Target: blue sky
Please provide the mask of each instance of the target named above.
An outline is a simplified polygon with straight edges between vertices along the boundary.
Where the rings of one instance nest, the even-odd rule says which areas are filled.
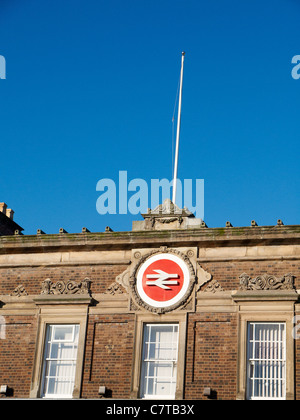
[[[131,230],[132,221],[141,219],[141,215],[98,215],[95,202],[101,193],[96,191],[97,181],[103,178],[118,180],[119,171],[127,170],[129,180],[140,177],[150,183],[152,178],[173,178],[172,118],[180,70],[181,51],[186,51],[185,62],[178,177],[182,179],[205,179],[204,218],[209,227],[223,227],[228,220],[235,226],[249,226],[253,218],[260,225],[273,225],[281,218],[285,224],[299,224],[300,205],[299,190],[299,150],[300,81],[291,77],[292,57],[300,53],[300,2],[295,0],[217,0],[213,1],[191,0],[101,0],[43,1],[0,0],[0,54],[6,58],[6,80],[0,80],[0,139],[1,143],[0,200],[15,210],[15,221],[23,227],[25,234],[35,234],[38,228],[48,233],[57,233],[61,226],[69,232],[80,232],[83,226],[95,232],[102,232],[108,224],[113,230]]]

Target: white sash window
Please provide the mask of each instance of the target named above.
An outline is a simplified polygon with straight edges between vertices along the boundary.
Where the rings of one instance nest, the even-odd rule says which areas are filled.
[[[286,395],[286,328],[285,323],[278,322],[276,323],[248,322],[248,329],[247,369],[247,399],[285,399]]]
[[[141,398],[153,398],[174,399],[175,397],[177,372],[178,344],[178,324],[146,324],[144,327],[141,378]]]
[[[73,389],[74,387],[78,345],[79,325],[48,325],[47,329],[44,354],[43,377],[42,386],[42,398],[72,398]]]

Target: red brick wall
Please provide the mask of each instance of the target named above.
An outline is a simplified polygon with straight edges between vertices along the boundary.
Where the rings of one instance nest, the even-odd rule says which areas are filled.
[[[202,268],[212,274],[214,280],[218,281],[224,290],[238,290],[240,286],[239,281],[239,276],[245,272],[252,278],[256,277],[263,274],[273,275],[279,278],[286,274],[291,273],[295,278],[294,280],[296,289],[300,288],[300,262],[295,260],[284,260],[282,261],[278,260],[270,261],[247,261],[225,262],[220,261],[216,262],[200,263]]]
[[[34,358],[36,334],[36,318],[28,316],[6,316],[5,321],[4,334],[1,326],[0,353],[0,385],[8,385],[11,390],[9,393],[10,396],[20,398],[29,398]]]
[[[124,315],[100,316],[96,315],[89,317],[84,368],[82,395],[83,398],[99,398],[98,391],[100,385],[105,386],[108,391],[106,396],[114,398],[129,398],[130,394],[132,368],[133,364],[134,334],[134,315]]]
[[[124,271],[128,267],[125,265],[107,265],[101,266],[47,267],[20,268],[0,269],[0,294],[9,295],[18,285],[22,284],[25,288],[28,294],[40,294],[42,289],[42,281],[49,278],[55,283],[59,280],[71,280],[80,281],[87,277],[92,281],[91,287],[92,293],[103,293],[111,283],[115,281],[116,276]],[[218,262],[200,263],[205,270],[212,274],[214,280],[218,281],[224,290],[235,290],[239,289],[239,276],[245,272],[252,278],[262,274],[268,274],[280,277],[291,272],[295,277],[295,285],[296,289],[300,288],[300,261],[289,260],[275,261],[256,261]]]
[[[0,270],[0,295],[10,295],[16,287],[22,284],[29,295],[34,294],[40,294],[42,290],[42,282],[48,278],[55,283],[60,280],[74,280],[78,282],[87,277],[92,281],[91,286],[92,293],[103,293],[111,283],[115,281],[116,276],[123,272],[128,267],[125,265],[101,265],[101,266],[48,267],[44,268],[42,267],[27,267]]]
[[[214,313],[208,314],[196,313],[188,316],[185,382],[185,390],[184,397],[188,399],[208,399],[202,395],[204,387],[211,387],[214,391],[213,397],[220,399],[236,399],[237,355],[238,345],[236,314]],[[133,365],[134,337],[134,314],[97,315],[89,314],[82,387],[82,398],[99,398],[98,391],[100,385],[105,385],[109,391],[108,396],[115,398],[129,398]],[[13,397],[24,398],[29,397],[34,357],[37,326],[37,319],[32,316],[6,316],[6,340],[0,339],[0,385],[6,384],[13,388]],[[10,295],[16,287],[22,284],[29,295],[40,294],[42,281],[49,277],[53,282],[60,280],[73,280],[80,281],[87,277],[92,281],[91,290],[93,294],[105,292],[110,284],[115,281],[116,276],[126,269],[126,265],[107,265],[107,266],[41,267],[0,269],[0,295]],[[300,288],[300,263],[293,260],[273,261],[262,261],[212,262],[200,264],[203,268],[212,274],[214,280],[217,280],[224,290],[237,290],[239,286],[239,275],[245,272],[253,278],[265,273],[280,277],[291,272],[295,277],[296,288]],[[300,340],[295,341],[295,381],[296,397],[300,400]]]
[[[237,357],[237,324],[236,315],[216,313],[208,314],[194,314],[189,316],[187,336],[186,362],[185,385],[185,399],[208,399],[203,395],[204,387],[210,387],[213,391],[211,398],[216,399],[236,399]]]

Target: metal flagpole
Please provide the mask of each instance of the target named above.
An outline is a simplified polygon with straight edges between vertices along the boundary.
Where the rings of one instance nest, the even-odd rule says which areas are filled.
[[[179,98],[178,111],[177,130],[176,141],[175,158],[174,167],[173,188],[173,193],[172,200],[173,204],[175,204],[176,198],[177,178],[178,159],[179,141],[180,128],[181,116],[181,110],[182,92],[183,72],[185,52],[182,52],[181,70],[180,79],[180,87]]]

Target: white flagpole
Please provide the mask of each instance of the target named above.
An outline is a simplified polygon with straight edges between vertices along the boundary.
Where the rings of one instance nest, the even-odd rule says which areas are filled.
[[[180,79],[180,87],[179,98],[178,111],[177,130],[176,141],[175,158],[174,167],[173,188],[173,195],[172,200],[173,204],[175,204],[176,198],[177,178],[178,159],[179,143],[180,126],[181,118],[181,112],[182,92],[183,74],[184,60],[185,52],[182,52],[181,70]]]

